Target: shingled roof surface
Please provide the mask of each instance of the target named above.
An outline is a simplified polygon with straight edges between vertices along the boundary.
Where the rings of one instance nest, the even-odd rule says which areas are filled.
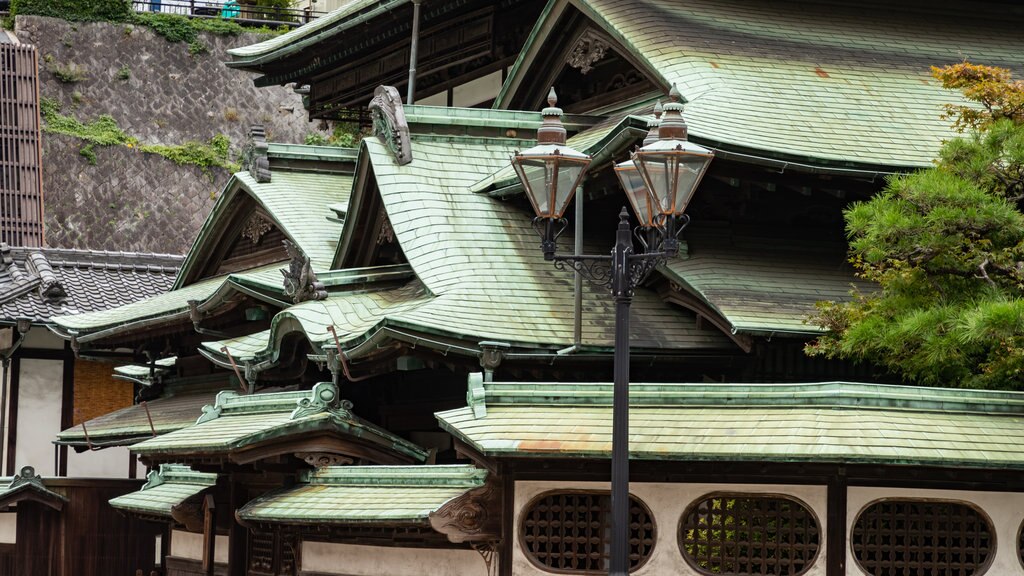
[[[51,316],[92,312],[110,309],[162,293],[170,289],[183,257],[171,255],[42,248],[17,248],[1,244],[0,249],[0,322],[24,317],[38,323],[48,323]]]
[[[188,499],[215,485],[217,478],[217,474],[197,472],[187,466],[171,464],[162,464],[158,470],[151,471],[147,476],[147,483],[139,490],[112,499],[108,502],[114,509],[150,516],[171,518],[173,508]]]
[[[762,461],[934,465],[962,467],[1024,469],[1024,393],[834,382],[810,384],[630,384],[630,454],[634,459],[694,461]],[[471,381],[471,406],[437,414],[441,427],[485,455],[508,457],[609,457],[611,448],[612,385],[604,383],[491,383]]]
[[[238,511],[238,518],[248,522],[299,524],[427,524],[431,513],[453,499],[483,485],[488,472],[468,465],[420,465],[416,466],[330,466],[306,473],[297,486],[269,493],[250,502]]]
[[[875,7],[808,2],[757,2],[744,0],[581,0],[572,3],[630,52],[664,88],[676,83],[688,101],[685,113],[692,137],[705,143],[799,161],[893,167],[928,167],[943,140],[954,136],[948,121],[939,117],[945,103],[964,103],[958,92],[945,90],[930,75],[930,68],[969,60],[1024,71],[1024,36],[1020,35],[1021,22],[1010,17],[975,16],[968,7],[956,15],[901,9],[897,3]],[[522,59],[510,77],[533,72]]]
[[[728,324],[730,330],[737,333],[766,335],[784,333],[811,335],[820,333],[821,328],[809,321],[815,312],[815,304],[820,301],[848,301],[852,290],[869,293],[876,289],[875,285],[857,278],[841,246],[829,251],[826,242],[809,239],[802,243],[782,243],[778,239],[734,236],[727,230],[713,230],[699,225],[687,230],[686,237],[689,248],[685,256],[669,260],[660,270],[667,278],[715,310]]]

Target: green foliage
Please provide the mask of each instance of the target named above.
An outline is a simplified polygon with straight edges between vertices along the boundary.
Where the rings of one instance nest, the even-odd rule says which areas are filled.
[[[217,19],[196,18],[192,19],[182,15],[157,13],[135,13],[131,21],[136,24],[149,27],[155,32],[170,42],[183,42],[192,45],[199,42],[199,32],[207,32],[224,36],[236,36],[246,30],[235,22]],[[201,50],[195,52],[189,51],[193,54],[205,51],[205,45]]]
[[[44,131],[72,136],[82,139],[87,143],[80,149],[80,153],[91,164],[95,165],[97,161],[95,146],[123,145],[129,148],[137,148],[142,152],[160,155],[180,165],[197,166],[209,175],[209,168],[218,167],[233,172],[240,168],[230,161],[230,139],[222,134],[218,134],[205,143],[190,141],[180,145],[139,145],[138,140],[125,133],[111,116],[103,115],[91,122],[85,123],[75,118],[62,114],[60,104],[56,100],[44,97],[40,103],[41,114],[44,121]]]
[[[891,178],[884,192],[867,202],[853,204],[845,213],[851,258],[860,276],[879,284],[878,293],[857,296],[852,303],[821,303],[815,321],[831,331],[808,347],[808,353],[876,362],[911,381],[927,385],[1002,388],[1020,388],[1024,362],[1024,217],[1019,208],[1024,192],[1024,125],[1002,117],[967,138],[946,143],[935,168]]]
[[[120,68],[116,74],[116,76],[119,80],[126,81],[131,78],[131,72],[130,68],[126,65],[125,65]]]
[[[119,127],[114,119],[108,115],[102,115],[92,122],[84,123],[73,117],[62,114],[60,104],[55,100],[43,97],[40,103],[41,114],[46,132],[74,136],[93,144],[103,146],[120,145],[135,146],[138,140],[129,136]],[[83,156],[89,156],[83,152]]]
[[[129,0],[13,0],[11,4],[11,15],[31,15],[55,17],[71,21],[103,21],[120,22],[129,20],[133,13]]]
[[[55,64],[49,68],[59,82],[67,84],[79,82],[87,78],[85,71],[73,63],[67,65]]]
[[[357,123],[335,123],[331,133],[327,134],[318,131],[307,134],[304,143],[308,145],[331,146],[350,148],[357,146],[364,135]]]
[[[180,145],[144,145],[140,147],[141,151],[160,155],[180,165],[190,165],[199,167],[208,174],[211,167],[220,167],[232,172],[237,171],[240,167],[230,161],[230,140],[224,134],[218,134],[205,143],[190,141]]]
[[[208,52],[207,46],[199,39],[193,41],[188,44],[188,49],[190,56],[194,56]]]

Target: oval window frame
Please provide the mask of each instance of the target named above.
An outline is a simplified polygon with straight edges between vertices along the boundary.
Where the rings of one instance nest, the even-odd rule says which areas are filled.
[[[684,523],[694,508],[706,500],[723,497],[742,498],[758,498],[787,500],[800,506],[809,513],[817,528],[819,541],[814,553],[802,571],[798,572],[793,576],[802,576],[808,573],[819,561],[828,535],[823,532],[820,518],[812,506],[799,497],[789,494],[774,492],[752,492],[716,491],[704,494],[694,499],[684,510],[678,521],[675,539],[680,554],[688,566],[696,572],[704,576],[722,576],[727,573],[715,573],[700,567],[686,551],[682,536]]]
[[[549,496],[566,494],[610,496],[610,490],[594,490],[570,488],[546,490],[533,496],[520,510],[516,530],[520,550],[524,557],[537,569],[547,573],[573,575],[605,575],[606,571],[566,570],[548,566],[539,561],[527,547],[525,536],[525,523],[528,512],[541,500]],[[652,558],[658,546],[658,540],[659,528],[651,507],[642,499],[630,491],[629,496],[631,501],[635,502],[643,508],[651,522],[652,538],[652,545],[648,554],[642,558],[635,568],[630,569],[628,573],[632,574],[642,569]]]
[[[846,546],[855,567],[864,576],[871,576],[871,572],[863,566],[853,547],[853,534],[857,524],[864,512],[874,505],[885,502],[919,502],[963,505],[977,513],[988,526],[992,544],[985,562],[972,576],[983,576],[988,574],[996,557],[999,545],[997,531],[994,523],[985,510],[975,503],[964,500],[944,498],[923,498],[888,496],[869,501],[863,505],[853,517],[846,539]]]

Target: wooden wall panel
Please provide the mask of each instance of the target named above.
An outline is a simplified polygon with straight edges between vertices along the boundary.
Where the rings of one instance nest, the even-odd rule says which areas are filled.
[[[62,513],[39,503],[28,501],[24,501],[18,504],[18,512],[16,533],[15,576],[63,576],[60,571],[63,557],[61,549],[61,525]]]
[[[35,46],[0,42],[0,241],[19,246],[43,246],[43,207],[37,54]]]

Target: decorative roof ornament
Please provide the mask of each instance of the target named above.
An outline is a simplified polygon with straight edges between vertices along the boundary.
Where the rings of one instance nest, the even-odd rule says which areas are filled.
[[[56,303],[64,299],[67,295],[61,283],[49,262],[43,254],[38,252],[35,252],[29,255],[26,263],[30,272],[39,278],[40,282],[38,289],[40,296],[45,302],[52,303]]]
[[[23,485],[30,484],[43,488],[44,486],[41,476],[36,473],[34,467],[30,466],[23,466],[19,472],[13,478],[7,489],[9,491]]]
[[[372,118],[373,132],[393,153],[399,165],[405,165],[413,160],[408,125],[405,115],[401,96],[395,87],[382,85],[375,90],[373,98],[369,104],[368,108]]]
[[[284,294],[292,298],[294,304],[309,300],[323,300],[327,298],[328,294],[324,284],[318,280],[312,269],[310,258],[304,254],[300,248],[288,239],[282,241],[290,258],[289,268],[280,270],[284,277]]]
[[[497,541],[501,539],[501,491],[493,480],[479,487],[451,500],[429,515],[430,524],[433,529],[447,536],[448,540],[454,543],[472,542],[476,543]]]
[[[317,414],[323,412],[331,412],[351,418],[352,401],[340,399],[340,394],[338,386],[332,382],[320,382],[314,386],[310,396],[297,401],[297,406],[290,415],[293,420]]]
[[[609,42],[592,29],[587,28],[573,46],[566,58],[566,63],[571,67],[579,70],[581,74],[586,74],[592,69],[594,64],[604,58],[611,46]]]
[[[258,245],[264,235],[272,229],[273,225],[271,221],[260,212],[254,212],[243,227],[241,236],[250,240],[253,245]]]
[[[271,174],[268,156],[268,145],[264,126],[260,124],[252,124],[246,142],[242,150],[242,163],[253,179],[260,183],[271,183]]]
[[[653,112],[654,120],[649,123],[649,130],[643,141],[642,146],[646,146],[654,143],[659,140],[659,127],[664,109],[661,101],[660,100],[656,102]]]

